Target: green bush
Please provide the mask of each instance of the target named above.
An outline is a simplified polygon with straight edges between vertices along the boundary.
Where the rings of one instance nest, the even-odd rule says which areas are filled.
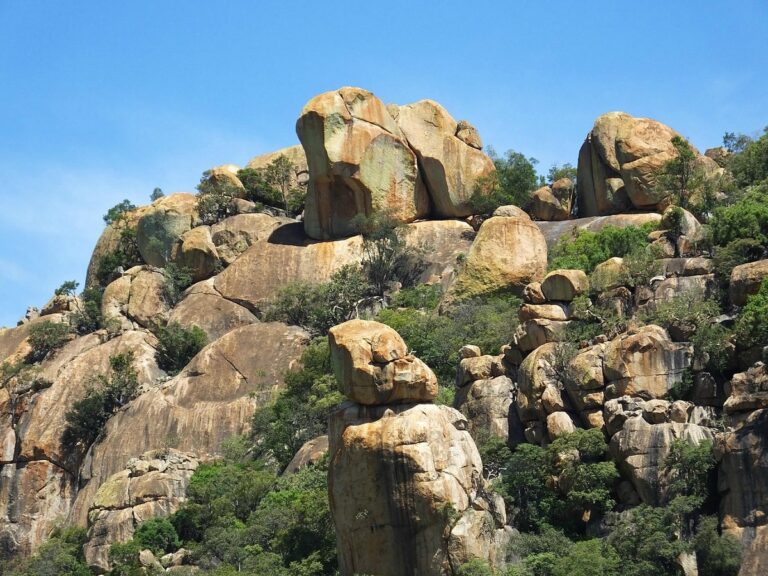
[[[126,199],[109,209],[103,217],[104,222],[108,225],[124,219],[126,213],[136,209],[136,206]]]
[[[56,323],[47,320],[32,324],[29,329],[28,341],[32,349],[30,358],[33,362],[42,361],[56,350],[64,345],[69,339],[70,330],[68,324]]]
[[[422,284],[411,287],[402,289],[392,295],[391,306],[395,308],[408,308],[420,310],[435,310],[439,304],[442,294],[442,288],[440,284]]]
[[[281,155],[263,168],[246,168],[239,171],[237,175],[246,190],[246,198],[250,200],[270,206],[281,208],[292,215],[298,215],[303,211],[306,192],[300,187],[292,185],[296,182],[296,176],[297,166],[285,155]]]
[[[166,302],[171,308],[180,302],[183,296],[183,292],[191,285],[193,280],[191,269],[169,262],[163,269],[164,284],[163,285],[163,295]]]
[[[104,287],[110,282],[116,269],[122,268],[126,270],[143,262],[138,246],[136,238],[136,229],[128,225],[124,218],[118,218],[112,225],[120,231],[119,236],[118,245],[116,249],[104,255],[99,261],[96,270],[96,279],[100,286]]]
[[[197,210],[202,224],[211,225],[235,214],[236,212],[233,201],[241,192],[239,188],[232,183],[214,182],[209,177],[209,173],[205,171],[198,186],[197,201]]]
[[[196,325],[186,329],[175,321],[166,326],[158,328],[155,333],[158,339],[158,344],[155,355],[158,366],[170,375],[177,375],[189,362],[208,342],[206,333]]]
[[[598,232],[579,230],[575,231],[573,235],[567,235],[560,238],[551,250],[549,261],[551,270],[558,269],[580,269],[590,274],[597,265],[612,257],[624,257],[646,247],[648,243],[648,234],[657,227],[657,223],[648,223],[638,227],[631,226],[623,228],[607,226]]]
[[[333,274],[328,282],[317,284],[298,282],[289,284],[280,289],[272,301],[266,313],[266,319],[284,322],[302,327],[314,334],[325,334],[328,329],[355,316],[361,303],[369,292],[370,288],[359,266],[353,265],[345,265]]]
[[[758,140],[752,140],[747,137],[726,134],[724,141],[728,145],[728,136],[731,136],[730,142],[738,141],[738,146],[732,147],[734,152],[728,161],[728,167],[737,185],[743,187],[752,185],[768,179],[768,127],[765,132]]]
[[[66,296],[70,296],[74,295],[76,290],[79,285],[78,281],[70,280],[62,283],[54,292],[56,296],[60,296],[64,295]]]
[[[740,568],[742,555],[741,548],[741,543],[735,536],[718,533],[717,517],[710,516],[700,518],[696,535],[693,541],[700,576],[737,576]]]
[[[528,202],[531,192],[539,185],[544,184],[537,175],[535,165],[539,162],[534,158],[527,158],[522,154],[509,149],[504,157],[498,156],[493,149],[489,148],[487,152],[493,161],[496,168],[495,172],[489,176],[479,180],[469,203],[474,214],[491,214],[498,206],[509,205],[523,206]]]
[[[62,443],[70,449],[81,448],[86,449],[94,442],[98,440],[109,418],[123,406],[136,397],[139,388],[138,375],[133,366],[134,358],[133,353],[129,352],[110,356],[110,373],[97,375],[87,388],[85,397],[73,404],[72,409],[65,414],[66,425],[62,437]]]
[[[91,333],[103,327],[103,318],[101,313],[101,309],[103,290],[101,287],[86,288],[81,295],[82,306],[70,315],[69,320],[72,330],[79,335],[83,335]]]
[[[57,576],[61,575],[74,576],[91,576],[92,574],[85,560],[83,547],[87,540],[86,529],[77,527],[55,529],[50,536],[37,550],[34,555],[7,571],[0,560],[0,573],[9,576]]]
[[[319,338],[312,341],[301,356],[301,369],[285,373],[285,386],[272,403],[257,409],[252,420],[252,439],[255,446],[255,454],[259,457],[274,460],[281,470],[287,465],[301,446],[310,439],[327,433],[328,419],[331,413],[344,399],[332,372],[329,345],[326,338]]]
[[[134,538],[140,545],[142,549],[149,549],[158,557],[168,553],[176,551],[182,544],[173,525],[168,518],[153,518],[140,524],[135,533]]]
[[[747,303],[741,311],[737,319],[734,329],[737,344],[740,349],[746,350],[756,346],[768,346],[768,279],[764,279],[757,294],[749,296]]]
[[[724,247],[737,240],[751,240],[760,244],[765,252],[768,248],[768,183],[756,188],[747,193],[738,201],[728,206],[719,207],[715,209],[709,223],[712,233],[712,238],[716,247]]]

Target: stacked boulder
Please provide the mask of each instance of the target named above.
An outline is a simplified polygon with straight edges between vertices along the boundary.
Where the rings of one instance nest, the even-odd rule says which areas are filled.
[[[430,575],[453,575],[466,561],[477,556],[496,566],[503,565],[503,552],[507,539],[504,505],[500,498],[486,494],[480,456],[467,428],[467,419],[454,408],[432,404],[437,395],[437,380],[429,368],[407,351],[404,341],[394,330],[376,322],[352,319],[328,331],[334,372],[348,400],[331,416],[330,433],[329,497],[337,535],[341,575],[378,574],[383,576]]]
[[[577,177],[578,183],[578,212],[580,216],[593,216],[641,210],[661,211],[668,206],[671,192],[656,186],[656,174],[670,160],[677,156],[677,151],[671,140],[679,133],[659,122],[648,118],[638,118],[622,112],[612,112],[599,116],[579,152]],[[714,160],[698,153],[694,148],[696,166],[701,168],[708,177],[721,174],[722,170]]]
[[[570,218],[573,207],[574,195],[576,187],[573,181],[569,178],[560,178],[551,184],[539,188],[532,193],[527,209],[533,219],[544,221],[562,221]]]

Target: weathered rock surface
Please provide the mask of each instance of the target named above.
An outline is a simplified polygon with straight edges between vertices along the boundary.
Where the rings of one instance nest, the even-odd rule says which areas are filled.
[[[307,441],[302,446],[296,453],[284,470],[282,474],[292,474],[318,462],[328,453],[329,447],[329,440],[327,435],[323,435]]]
[[[547,343],[537,348],[524,359],[518,370],[518,392],[516,406],[520,419],[524,424],[536,420],[542,421],[547,417],[542,401],[542,396],[547,386],[551,384],[556,386],[557,380],[557,374],[555,368],[557,349],[555,343]]]
[[[220,257],[211,236],[211,228],[207,226],[198,226],[184,233],[181,238],[181,244],[178,248],[174,259],[175,263],[184,268],[188,269],[194,282],[203,280],[215,274],[220,265]]]
[[[634,117],[622,112],[612,112],[599,116],[579,153],[578,167],[579,197],[578,203],[580,216],[614,214],[631,210],[662,210],[670,192],[656,187],[656,173],[670,160],[678,155],[671,141],[678,133],[661,123],[651,119]],[[720,169],[714,161],[696,152],[696,162],[709,174],[719,173]]]
[[[470,384],[457,389],[454,405],[467,419],[469,431],[476,440],[484,435],[491,435],[505,440],[509,438],[510,420],[516,421],[514,409],[510,412],[515,385],[509,377],[501,375],[491,379],[475,380]]]
[[[131,458],[137,458],[146,451],[166,446],[187,452],[194,452],[202,458],[220,453],[221,443],[226,437],[247,432],[254,409],[268,401],[282,385],[284,373],[297,364],[308,338],[303,330],[278,323],[257,323],[234,329],[199,352],[181,373],[159,387],[151,388],[110,419],[105,429],[104,438],[94,449],[81,468],[81,483],[87,483],[79,493],[72,516],[73,520],[85,524],[87,512],[98,488],[107,478],[123,469]]]
[[[707,428],[693,424],[670,423],[652,424],[642,417],[633,416],[627,419],[619,432],[612,436],[609,447],[611,455],[623,476],[630,480],[641,499],[646,504],[657,505],[662,502],[666,492],[664,473],[664,462],[670,450],[673,440],[683,438],[696,445],[705,440],[713,440],[713,433]]]
[[[764,279],[768,278],[768,260],[761,260],[759,261],[740,265],[733,268],[730,281],[729,290],[729,294],[731,301],[734,305],[741,306],[746,304],[749,296],[758,292]]]
[[[741,427],[717,436],[715,451],[718,461],[718,490],[720,494],[720,513],[723,531],[740,538],[746,546],[741,575],[761,574],[768,558],[768,503],[768,410],[762,409],[751,413]]]
[[[405,342],[395,330],[381,323],[363,320],[350,320],[330,329],[328,333],[334,373],[345,395],[352,401],[367,405],[377,405],[401,402],[431,402],[437,395],[438,388],[436,376],[426,364],[408,352]]]
[[[684,372],[691,364],[692,352],[690,346],[672,342],[667,332],[658,326],[650,325],[640,328],[636,332],[621,336],[611,341],[606,345],[604,361],[604,373],[608,386],[606,393],[612,398],[625,395],[636,396],[648,399],[665,397],[673,385],[681,380]]]
[[[574,189],[574,183],[568,178],[563,178],[550,185],[544,186],[532,192],[530,200],[528,204],[527,209],[533,219],[544,221],[559,221],[566,220],[570,217],[572,205],[572,196]]]
[[[357,232],[354,220],[355,216],[385,213],[398,222],[409,222],[429,214],[429,196],[419,173],[416,156],[383,103],[372,93],[359,88],[347,87],[313,97],[305,106],[297,122],[297,132],[307,157],[310,175],[304,218],[305,231],[311,238],[326,239],[352,235]]]
[[[479,178],[492,174],[495,170],[494,164],[489,157],[476,147],[479,142],[472,139],[467,144],[466,132],[439,103],[430,100],[424,100],[395,109],[390,108],[395,114],[395,120],[411,148],[416,152],[423,178],[434,206],[434,214],[440,217],[461,217],[470,215],[472,211],[468,202],[475,190],[475,184]]]
[[[146,263],[153,266],[162,267],[173,259],[181,241],[182,236],[197,225],[199,218],[197,212],[197,199],[193,194],[183,193],[177,193],[160,198],[143,211],[137,222],[136,239],[140,254]]]
[[[589,281],[583,270],[561,270],[550,271],[541,283],[541,288],[545,298],[549,301],[560,301],[569,302],[578,296],[589,291]]]
[[[483,498],[482,462],[467,428],[467,421],[461,413],[449,407],[428,404],[379,406],[369,407],[346,402],[332,417],[330,427],[330,450],[329,489],[331,508],[337,531],[340,571],[345,576],[356,574],[377,574],[382,576],[441,575],[451,574],[472,556],[483,558],[497,565],[503,564],[504,516],[493,503]]]
[[[153,518],[167,517],[177,510],[186,499],[186,489],[192,474],[199,464],[194,454],[168,449],[147,452],[139,458],[131,459],[124,470],[109,477],[98,490],[89,512],[88,541],[83,549],[88,565],[98,570],[110,569],[109,548],[111,544],[130,540],[139,524]]]
[[[161,271],[147,266],[138,266],[130,269],[122,276],[109,284],[103,293],[101,309],[102,315],[106,322],[113,322],[122,329],[130,329],[138,327],[150,328],[166,324],[170,308],[165,297],[165,279]]]
[[[182,301],[173,308],[168,318],[168,323],[177,323],[186,328],[197,326],[205,332],[210,342],[214,341],[233,329],[258,322],[257,318],[246,308],[223,298],[213,287],[213,279],[209,280],[190,287]]]
[[[241,214],[232,216],[214,224],[210,228],[212,241],[221,260],[228,265],[233,263],[248,247],[260,240],[267,240],[274,231],[282,225],[291,222],[286,218],[280,218],[261,213]]]
[[[452,289],[452,296],[458,299],[464,299],[499,290],[509,290],[520,294],[528,283],[542,279],[546,273],[547,252],[546,243],[542,234],[532,221],[520,218],[504,217],[492,217],[484,222],[480,228],[467,256],[465,266],[461,271]]]
[[[726,413],[734,415],[738,413],[749,412],[760,409],[768,408],[768,369],[764,363],[760,362],[744,372],[735,374],[726,386],[726,392],[728,396],[723,406]]]

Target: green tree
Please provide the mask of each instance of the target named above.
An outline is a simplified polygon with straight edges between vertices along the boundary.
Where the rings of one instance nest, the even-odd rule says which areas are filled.
[[[163,295],[167,304],[172,307],[179,303],[183,297],[183,293],[192,283],[193,277],[190,269],[179,265],[173,262],[169,262],[163,269],[163,276],[164,280],[163,289]]]
[[[9,572],[0,572],[11,576],[91,576],[91,572],[85,560],[83,552],[83,546],[87,540],[86,529],[74,527],[54,530],[48,540],[43,543],[31,557]],[[0,570],[4,569],[0,564]]]
[[[662,191],[670,193],[678,204],[684,208],[688,206],[691,196],[703,186],[705,179],[703,172],[696,164],[696,153],[689,143],[683,138],[675,135],[671,140],[677,154],[665,164],[656,176],[656,187]]]
[[[566,163],[562,165],[552,165],[547,175],[547,179],[549,183],[553,183],[563,178],[568,178],[575,183],[577,178],[577,169],[569,163]]]
[[[32,349],[30,356],[31,361],[36,362],[41,361],[60,348],[69,340],[69,335],[70,331],[68,325],[45,320],[31,325],[29,329],[28,341]]]
[[[175,321],[164,327],[159,327],[155,333],[158,339],[155,357],[159,367],[172,376],[178,374],[189,362],[208,342],[206,333],[200,328],[194,325],[189,328],[185,328]]]
[[[241,191],[235,184],[228,182],[221,182],[210,177],[210,172],[207,171],[202,174],[201,180],[197,187],[198,191],[197,196],[197,209],[200,219],[203,224],[210,225],[220,221],[236,213],[233,201],[240,195]]]
[[[165,196],[165,195],[161,188],[157,187],[155,187],[150,195],[150,200],[153,202]]]
[[[106,286],[111,280],[116,270],[121,267],[127,269],[143,262],[137,243],[135,226],[130,225],[126,216],[127,212],[122,211],[109,223],[118,233],[118,239],[116,248],[102,256],[98,263],[95,276],[100,286]]]
[[[522,206],[526,204],[533,190],[542,183],[537,175],[535,165],[539,162],[534,158],[527,158],[522,154],[509,149],[503,157],[498,156],[490,146],[487,151],[494,164],[496,169],[494,173],[478,182],[476,188],[470,200],[470,206],[475,214],[490,214],[498,207],[504,205],[511,205]]]
[[[176,551],[181,546],[181,542],[173,525],[168,518],[153,518],[140,524],[135,533],[134,538],[140,545],[142,549],[149,549],[157,556],[161,556],[167,553]]]
[[[79,284],[77,281],[71,280],[62,283],[55,291],[55,295],[60,296],[72,296],[74,295]]]
[[[715,208],[709,223],[712,233],[712,239],[716,247],[724,247],[737,240],[747,239],[759,243],[765,253],[768,249],[768,183],[752,188],[733,204]]]
[[[72,331],[79,335],[83,335],[91,333],[101,328],[104,324],[101,309],[103,290],[101,287],[93,287],[84,289],[81,295],[82,304],[78,309],[70,315],[69,320]]]
[[[126,213],[136,209],[136,206],[126,199],[125,199],[108,210],[106,214],[103,217],[104,222],[108,225],[112,224],[124,218],[125,214]]]
[[[598,539],[591,539],[574,543],[564,555],[557,559],[552,571],[552,576],[619,576],[623,574],[623,562],[614,549],[606,543]]]
[[[733,153],[729,159],[728,166],[737,185],[743,187],[753,185],[768,179],[768,126],[757,140],[753,140],[743,135],[735,135],[727,132],[723,142]]]
[[[700,518],[696,535],[693,541],[700,576],[738,576],[742,558],[741,547],[741,542],[733,536],[718,533],[717,518],[712,516]]]
[[[290,214],[296,215],[302,213],[306,191],[296,184],[296,177],[297,167],[286,155],[280,155],[266,166],[262,168],[246,168],[239,171],[237,175],[246,190],[246,197],[253,201],[284,209]]]
[[[736,342],[740,349],[745,350],[758,346],[768,346],[768,279],[764,279],[757,293],[748,297],[747,304],[743,307],[734,327]]]
[[[329,345],[326,338],[319,338],[312,341],[303,353],[301,359],[301,369],[287,372],[285,376],[285,387],[277,396],[273,402],[256,410],[252,420],[252,439],[255,445],[254,451],[257,457],[275,461],[280,469],[284,468],[303,444],[314,437],[327,433],[327,425],[330,414],[344,400],[331,369]]]

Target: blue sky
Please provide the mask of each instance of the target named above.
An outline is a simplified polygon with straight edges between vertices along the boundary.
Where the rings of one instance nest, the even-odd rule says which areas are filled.
[[[63,280],[83,280],[91,250],[103,226],[101,215],[123,198],[143,204],[157,185],[166,192],[193,191],[202,171],[220,163],[245,163],[250,157],[297,142],[293,125],[304,103],[315,94],[346,85],[367,87],[387,102],[407,103],[427,97],[439,101],[456,117],[470,120],[499,152],[511,148],[539,159],[543,172],[553,163],[574,162],[581,142],[598,114],[619,109],[668,123],[702,149],[720,144],[724,131],[757,133],[768,121],[768,3],[761,1],[502,1],[281,2],[133,0],[129,2],[42,0],[0,0],[0,325],[13,325],[29,305],[41,306]]]

